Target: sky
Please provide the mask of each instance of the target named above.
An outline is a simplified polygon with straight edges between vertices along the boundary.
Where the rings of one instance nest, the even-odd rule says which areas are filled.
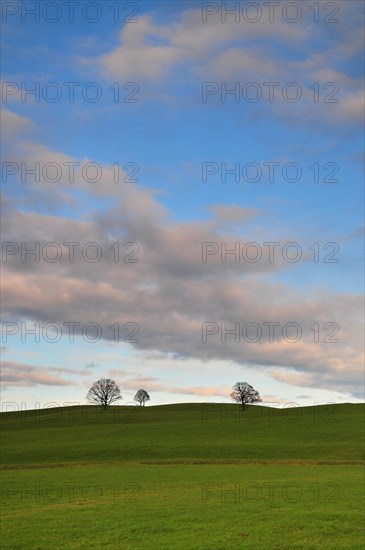
[[[2,80],[1,84],[2,170],[2,411],[86,403],[86,394],[92,383],[102,377],[115,379],[123,397],[122,404],[132,404],[135,392],[142,387],[151,395],[150,405],[186,402],[229,402],[233,383],[245,380],[257,390],[266,406],[285,406],[364,401],[363,254],[364,216],[363,62],[364,4],[358,1],[302,2],[204,2],[192,1],[94,2],[2,1]]]

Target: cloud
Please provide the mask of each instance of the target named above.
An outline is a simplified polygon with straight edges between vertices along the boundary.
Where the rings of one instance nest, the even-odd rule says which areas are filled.
[[[11,110],[7,109],[0,109],[0,116],[1,130],[3,134],[7,136],[7,139],[12,138],[17,135],[30,129],[32,125],[31,121],[26,117],[22,116]]]
[[[364,91],[365,90],[361,89],[350,94],[342,100],[340,107],[344,115],[349,118],[359,122],[363,121],[364,117],[365,106],[364,101]]]
[[[233,204],[231,205],[211,205],[210,209],[215,215],[218,220],[227,221],[235,221],[235,222],[248,220],[257,215],[258,213],[257,209],[250,208],[246,208]]]
[[[114,263],[111,255],[94,264],[87,263],[80,254],[72,264],[66,259],[60,263],[10,261],[3,267],[3,321],[31,319],[43,323],[59,323],[66,333],[65,323],[74,321],[79,323],[74,332],[80,335],[85,324],[92,322],[100,324],[103,340],[113,341],[114,332],[109,328],[117,322],[122,336],[128,334],[122,327],[131,322],[138,326],[137,342],[131,345],[140,350],[194,357],[205,361],[232,360],[242,365],[273,366],[296,369],[311,374],[321,371],[335,381],[346,372],[351,373],[353,389],[357,387],[356,378],[361,374],[361,296],[327,291],[300,290],[283,283],[274,283],[265,278],[255,279],[255,273],[270,274],[270,265],[248,269],[234,262],[205,264],[201,263],[201,241],[206,238],[206,229],[200,224],[189,224],[183,232],[180,225],[162,225],[157,221],[149,223],[148,228],[133,226],[133,239],[140,245],[140,263],[133,264]],[[45,224],[43,215],[32,214],[16,215],[17,223],[12,222],[10,216],[11,240],[17,242],[26,241],[30,247],[33,234],[37,239],[38,229],[42,228],[42,239],[60,243],[72,240],[74,234],[81,235],[84,222],[50,219]],[[242,336],[243,327],[250,322],[257,323],[263,331],[261,339],[254,344]],[[292,343],[283,338],[283,326],[290,322],[296,323],[302,332],[302,340]],[[202,341],[202,322],[216,322],[218,333]],[[336,325],[325,326],[329,321],[339,325],[338,343],[325,343],[324,338],[330,334]],[[231,334],[222,342],[222,322],[230,331],[239,323],[239,341]],[[279,323],[275,342],[268,342],[267,322]],[[90,234],[100,235],[99,242],[107,242],[107,238],[98,225],[90,221]],[[314,342],[313,324],[319,322],[320,331],[318,344]],[[317,384],[328,385],[328,379],[317,375]],[[128,222],[123,222],[123,226],[130,239]]]
[[[176,96],[170,91],[189,82],[200,92],[203,82],[225,83],[229,90],[240,82],[240,90],[247,82],[256,83],[261,87],[262,97],[259,102],[250,105],[250,112],[261,114],[264,108],[292,124],[314,122],[319,118],[330,125],[360,123],[363,115],[362,97],[363,91],[363,77],[354,78],[348,68],[350,60],[360,55],[363,31],[360,24],[363,8],[358,6],[359,2],[348,2],[352,10],[341,10],[342,16],[336,26],[336,37],[327,24],[313,24],[313,10],[303,2],[302,16],[298,22],[290,23],[280,16],[280,6],[273,22],[269,21],[268,8],[264,8],[262,16],[256,23],[250,23],[240,16],[239,23],[230,15],[223,24],[220,12],[202,22],[202,9],[188,9],[180,12],[173,21],[158,23],[156,14],[140,16],[138,25],[125,25],[120,31],[118,44],[104,55],[78,59],[80,64],[107,78],[148,83],[148,87],[141,85],[142,94],[159,97],[163,101]],[[291,82],[297,83],[303,96],[298,103],[287,103],[285,85]],[[341,100],[334,110],[332,104],[323,103],[332,89],[322,89],[328,82],[335,82],[340,92],[333,96]],[[312,87],[316,81],[321,88],[321,98],[314,102]],[[268,82],[277,82],[274,101],[269,100]],[[220,91],[211,101],[220,102]]]
[[[196,72],[213,55],[228,44],[238,40],[244,42],[271,37],[280,42],[290,39],[292,43],[301,42],[308,33],[306,25],[295,26],[276,21],[274,25],[267,20],[263,20],[256,24],[237,25],[234,21],[228,21],[224,24],[217,18],[208,17],[206,22],[202,22],[202,10],[191,9],[180,12],[179,20],[164,24],[158,24],[153,16],[149,15],[140,16],[138,25],[125,25],[120,32],[118,45],[108,53],[93,59],[89,58],[81,58],[80,62],[85,65],[97,64],[105,75],[111,76],[122,79],[143,79],[155,82],[170,76],[172,71],[183,64],[190,64],[192,73]]]
[[[166,75],[171,67],[186,58],[187,54],[183,47],[175,46],[171,38],[172,30],[165,27],[155,25],[149,16],[145,16],[140,18],[138,25],[126,25],[120,34],[121,44],[113,51],[108,54],[102,56],[99,61],[105,72],[112,74],[124,79],[139,78],[142,76],[152,80],[158,79]],[[161,46],[165,41],[167,44]]]
[[[29,140],[20,140],[18,135],[17,143],[6,142],[6,153],[3,158],[11,159],[4,162],[3,189],[18,190],[17,198],[19,207],[24,207],[27,211],[31,206],[36,210],[43,206],[46,211],[50,213],[60,211],[66,206],[81,218],[84,208],[88,214],[90,206],[82,201],[78,200],[80,195],[75,199],[75,193],[83,193],[90,198],[94,197],[99,199],[99,211],[95,206],[95,213],[99,212],[101,225],[103,207],[101,200],[111,203],[117,198],[118,208],[109,211],[108,216],[122,217],[138,223],[143,218],[145,224],[150,219],[163,218],[167,213],[164,207],[154,199],[157,192],[153,189],[136,185],[129,179],[129,175],[119,166],[112,169],[109,164],[96,162],[88,158],[77,158],[58,151],[51,150],[43,144],[33,142]],[[82,235],[92,237],[92,230],[90,224],[85,223],[78,226],[79,230],[83,226]],[[37,166],[39,171],[34,175],[26,172]],[[9,203],[16,199],[5,196],[5,200]],[[59,227],[63,222],[60,217],[56,223]],[[24,119],[25,127],[29,119]]]
[[[287,383],[287,384],[296,386],[305,387],[310,387],[312,384],[312,377],[308,374],[292,372],[292,373],[283,372],[273,370],[275,371],[271,371],[271,376],[276,380]]]
[[[216,396],[229,398],[232,388],[227,386],[221,387],[211,387],[173,387],[166,390],[170,393],[182,394],[199,396],[204,397],[214,397]]]
[[[11,387],[28,387],[44,385],[49,386],[60,386],[73,385],[72,381],[60,377],[51,373],[66,372],[73,375],[73,371],[69,369],[62,369],[54,367],[45,367],[20,363],[13,361],[2,361],[1,371],[2,387],[5,389]]]
[[[363,377],[363,362],[360,360],[355,369],[345,369],[339,360],[333,370],[328,368],[323,371],[313,372],[297,372],[290,369],[287,371],[271,370],[270,374],[277,381],[286,383],[291,386],[306,388],[321,388],[342,393],[346,393],[357,398],[364,398],[364,387],[358,384]],[[336,376],[334,376],[334,371],[337,371]]]
[[[165,382],[161,382],[157,377],[143,376],[136,376],[131,373],[122,370],[116,369],[109,369],[108,374],[111,378],[115,379],[120,386],[122,390],[127,391],[136,391],[140,388],[144,388],[148,391],[165,391],[167,387]]]
[[[194,395],[204,397],[212,396],[229,397],[232,388],[225,386],[213,387],[215,386],[192,386],[188,387],[178,386],[161,381],[159,378],[148,376],[135,376],[130,373],[122,372],[117,369],[110,369],[108,375],[119,381],[120,385],[123,390],[128,390],[137,391],[137,389],[141,387],[150,392],[164,392],[172,394],[179,394]]]

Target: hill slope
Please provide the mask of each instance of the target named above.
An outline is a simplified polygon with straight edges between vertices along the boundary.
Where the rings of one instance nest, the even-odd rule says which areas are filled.
[[[364,459],[364,404],[339,404],[287,409],[276,409],[259,406],[248,406],[244,414],[236,404],[188,404],[141,407],[125,406],[111,407],[105,411],[97,407],[85,406],[56,408],[33,411],[2,413],[0,417],[2,426],[2,466],[95,462],[124,461],[130,462],[207,461],[262,461],[358,461]]]

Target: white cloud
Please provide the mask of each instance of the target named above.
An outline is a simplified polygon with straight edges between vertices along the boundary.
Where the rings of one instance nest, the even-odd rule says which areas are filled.
[[[8,109],[0,109],[0,122],[3,135],[12,138],[20,133],[30,129],[32,124],[29,119],[14,112]]]
[[[159,24],[153,15],[141,16],[138,25],[126,25],[120,32],[120,43],[106,54],[92,58],[82,58],[82,63],[94,68],[106,78],[115,78],[149,83],[141,88],[143,97],[154,96],[166,101],[171,95],[171,91],[187,81],[195,86],[199,95],[202,82],[225,82],[229,90],[237,82],[243,85],[248,82],[257,82],[263,89],[264,93],[258,105],[266,104],[277,115],[293,124],[321,119],[328,124],[344,124],[358,122],[362,114],[361,95],[363,91],[363,79],[354,79],[344,68],[351,57],[359,54],[359,47],[350,49],[346,45],[351,34],[358,44],[361,33],[356,17],[351,26],[345,25],[350,16],[348,9],[336,27],[343,39],[335,41],[328,26],[313,24],[311,9],[303,9],[303,17],[295,24],[287,22],[278,16],[272,24],[266,16],[253,25],[245,22],[236,23],[232,17],[223,24],[219,17],[209,17],[206,23],[202,22],[201,10],[188,10],[181,12],[174,22]],[[323,99],[331,90],[321,90],[327,82],[335,82],[339,87],[342,104],[336,104],[336,108],[323,103]],[[289,82],[296,82],[301,89],[303,96],[299,103],[289,104],[285,100],[285,85]],[[320,109],[313,101],[313,92],[308,88],[318,81],[321,88]],[[263,86],[264,82],[279,82],[274,102],[269,102],[269,90]],[[321,30],[321,40],[317,49],[311,44],[318,40],[317,30]],[[288,42],[291,50],[296,56],[288,55]],[[351,3],[356,12],[357,6]]]
[[[14,361],[3,361],[1,366],[2,372],[2,385],[3,389],[14,386],[37,386],[41,385],[52,386],[64,386],[73,384],[72,381],[60,377],[54,373],[65,372],[71,375],[75,373],[70,369],[62,369],[55,367],[46,367],[21,363]]]

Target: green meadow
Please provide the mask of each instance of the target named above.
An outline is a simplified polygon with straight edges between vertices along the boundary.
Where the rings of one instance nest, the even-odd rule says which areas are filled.
[[[258,549],[349,549],[364,548],[364,404],[339,404],[299,408],[279,409],[250,405],[244,412],[235,404],[179,404],[147,407],[121,406],[106,409],[89,406],[2,413],[1,549],[186,549],[213,550],[237,548]]]

